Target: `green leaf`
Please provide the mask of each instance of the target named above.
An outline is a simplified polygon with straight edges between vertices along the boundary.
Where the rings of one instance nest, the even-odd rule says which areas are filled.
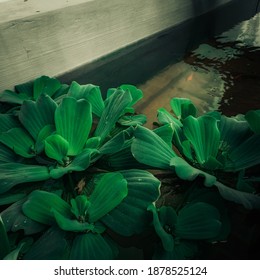
[[[249,138],[233,149],[229,152],[228,157],[224,163],[225,169],[227,171],[237,171],[258,165],[260,162],[260,151],[259,147],[260,139],[260,134],[255,134]]]
[[[90,166],[91,162],[91,156],[99,153],[98,150],[94,149],[90,149],[86,148],[79,154],[66,166],[65,167],[61,166],[54,167],[51,169],[50,170],[50,174],[51,178],[56,179],[57,179],[70,172],[75,171],[83,171],[87,169]]]
[[[45,226],[37,222],[32,220],[23,214],[22,209],[23,204],[26,200],[26,198],[24,198],[14,203],[3,211],[1,214],[7,231],[18,232],[22,230],[23,231],[25,235],[30,235],[41,232],[45,227]]]
[[[63,97],[64,99],[65,95],[66,97],[69,90],[69,85],[65,84],[62,84],[59,90],[56,91],[52,97],[52,99],[54,99],[57,104],[61,102],[60,101],[62,100]]]
[[[74,81],[71,84],[68,94],[68,96],[72,96],[78,100],[80,99],[84,99],[88,101],[92,106],[92,111],[96,116],[100,117],[105,107],[104,102],[102,98],[101,92],[99,87],[91,84],[84,85],[80,85]]]
[[[191,148],[191,144],[186,138],[181,127],[177,126],[174,126],[175,130],[174,128],[173,138],[172,141],[174,146],[176,147],[181,154],[187,158],[192,162],[194,161],[194,159]]]
[[[120,88],[125,91],[129,91],[132,97],[132,100],[130,104],[129,103],[129,107],[131,107],[135,104],[141,99],[143,98],[143,92],[139,89],[137,88],[133,85],[128,84],[124,84],[119,86],[121,87]]]
[[[228,187],[221,183],[217,181],[215,184],[215,185],[218,189],[221,196],[225,199],[242,205],[247,209],[260,209],[260,196],[253,194],[241,191]]]
[[[0,206],[2,205],[6,205],[11,204],[25,197],[27,195],[24,193],[16,193],[12,194],[8,194],[0,195]]]
[[[134,128],[132,127],[130,127],[125,130],[122,131],[105,143],[99,150],[102,155],[109,154],[114,154],[124,148],[127,144],[133,137]]]
[[[170,147],[166,143],[162,138],[152,131],[146,128],[139,126],[137,126],[134,132],[135,137],[132,144],[131,149],[134,157],[141,163],[145,164],[149,166],[165,169],[170,169],[170,162],[173,157],[176,157],[176,155]]]
[[[218,128],[217,121],[215,118],[205,115],[197,118],[195,118],[192,116],[187,117],[183,122],[184,127],[183,127],[185,135],[190,142],[194,150],[196,155],[196,159],[199,164],[203,165],[207,163],[211,157],[214,158],[217,156],[220,142],[220,133]]]
[[[48,157],[56,160],[59,164],[64,165],[65,163],[69,147],[69,143],[61,136],[57,134],[56,134],[48,136],[45,140],[45,152]]]
[[[123,113],[126,107],[132,102],[132,98],[130,93],[122,90],[118,89],[108,98],[106,99],[105,104],[105,108],[102,113],[100,120],[97,127],[95,131],[95,136],[100,136],[102,142],[106,137],[107,137],[114,126]]]
[[[81,234],[76,236],[73,242],[70,254],[70,259],[75,260],[111,260],[115,258],[116,256],[114,250],[110,245],[100,234],[86,233],[85,234]]]
[[[4,145],[5,144],[0,143],[0,164],[2,163],[17,162],[19,157],[10,149]]]
[[[190,100],[186,98],[173,98],[170,102],[171,107],[173,111],[178,119],[183,120],[187,117],[190,116],[196,117],[197,113],[197,109],[196,108]]]
[[[145,115],[140,114],[138,115],[125,115],[121,117],[118,121],[119,124],[125,126],[129,126],[144,125],[147,121],[147,119]]]
[[[201,182],[199,181],[195,181],[192,185],[190,191],[188,191],[188,196],[186,196],[186,203],[204,202],[211,205],[218,209],[220,216],[221,225],[221,229],[217,237],[214,237],[214,239],[208,241],[226,241],[230,233],[230,222],[228,210],[226,206],[226,201],[221,196],[218,191],[217,188],[205,188],[201,187]]]
[[[29,133],[30,133],[34,140],[36,140],[40,131],[47,125],[53,125],[54,123],[54,114],[57,107],[57,105],[48,95],[44,94],[43,94],[37,99],[36,103],[35,101],[28,100],[23,103],[19,112],[19,119],[20,121]]]
[[[160,221],[159,218],[157,210],[153,204],[152,204],[148,207],[148,211],[151,211],[153,215],[153,224],[157,235],[160,237],[164,250],[169,252],[173,250],[174,246],[174,239],[172,235],[168,233],[164,230],[163,226]],[[169,215],[170,214],[174,213],[174,211],[170,211]],[[163,208],[166,210],[170,210],[170,208]],[[169,218],[171,218],[170,216]]]
[[[204,185],[207,186],[212,186],[216,181],[216,177],[205,172],[201,170],[195,168],[188,164],[186,161],[179,157],[173,157],[170,162],[170,166],[174,169],[178,177],[184,180],[192,181],[199,176],[201,176],[205,178],[204,181]]]
[[[127,196],[128,190],[127,186],[127,182],[124,178],[120,173],[108,173],[103,176],[99,182],[98,182],[89,198],[90,206],[88,210],[89,220],[90,224],[98,220],[107,214],[122,202],[123,199]]]
[[[250,193],[254,193],[255,191],[255,189],[253,185],[252,186],[252,182],[257,182],[257,180],[260,181],[260,179],[256,178],[252,178],[253,179],[251,182],[250,178],[251,180],[250,176],[249,178],[246,178],[245,174],[245,170],[241,170],[239,173],[237,182],[236,186],[237,190]]]
[[[172,141],[174,130],[174,128],[172,124],[167,124],[153,130],[154,134],[155,133],[162,138],[167,145],[171,148],[172,148]]]
[[[54,125],[45,125],[40,131],[36,140],[35,149],[37,154],[39,154],[44,151],[45,145],[44,141],[45,139],[56,131],[56,129]]]
[[[1,215],[0,216],[0,241],[1,239],[0,246],[0,259],[3,259],[10,251],[10,247],[8,238],[6,230],[4,224],[2,220]]]
[[[182,208],[179,212],[175,230],[174,233],[179,237],[185,239],[195,240],[210,239],[217,237],[221,229],[220,214],[216,208],[209,204],[201,202],[197,202],[195,203],[191,203]]]
[[[31,193],[28,197],[27,201],[23,205],[22,209],[25,215],[33,220],[43,224],[52,225],[56,221],[53,214],[52,209],[56,210],[58,212],[66,217],[71,217],[70,205],[57,195],[53,193],[47,192],[46,191],[36,190]]]
[[[238,116],[236,117],[230,117],[222,116],[220,117],[219,128],[221,137],[220,141],[220,145],[219,149],[222,151],[222,155],[228,155],[229,151],[231,151],[249,138],[252,134],[252,133],[246,120],[242,119],[241,120]]]
[[[124,84],[117,88],[112,88],[108,89],[107,94],[107,98],[108,98],[115,92],[120,89],[131,94],[132,100],[129,104],[125,109],[124,112],[127,113],[134,113],[135,111],[133,107],[131,107],[139,101],[139,100],[143,98],[143,92],[139,89],[132,85],[128,84]]]
[[[138,168],[145,168],[146,166],[138,162],[133,156],[131,150],[131,145],[132,141],[130,141],[132,140],[126,141],[123,148],[117,152],[103,156],[99,161],[98,163],[103,167],[108,169],[117,170],[125,169]]]
[[[260,140],[259,134],[253,134],[247,122],[243,117],[238,116],[231,118],[226,117],[222,115],[220,123],[221,141],[220,150],[223,152],[218,156],[218,160],[223,164],[224,171],[238,171],[259,164],[260,160],[260,155],[258,147],[257,149]]]
[[[32,245],[32,246],[28,252],[27,252],[23,258],[23,259],[28,260],[60,260],[67,259],[68,255],[69,247],[69,243],[66,238],[66,232],[61,230],[58,227],[54,226],[50,228]],[[48,248],[47,250],[45,249]]]
[[[169,206],[162,206],[161,208],[157,209],[161,226],[169,233],[172,233],[172,231],[175,227],[177,222],[177,219],[178,217],[176,212],[175,209]],[[152,207],[150,204],[150,208]]]
[[[259,134],[260,134],[260,110],[251,110],[246,113],[245,118],[247,121],[250,127],[254,133]]]
[[[68,155],[73,156],[78,155],[83,149],[89,135],[92,124],[92,118],[91,105],[87,101],[82,99],[77,101],[74,97],[66,97],[62,99],[61,103],[56,110],[55,115],[55,121],[57,132],[61,136],[68,141],[69,145]]]
[[[184,260],[189,259],[187,260],[193,259],[195,258],[197,251],[198,253],[198,248],[197,243],[190,241],[183,240],[179,240],[174,242],[174,247],[172,251],[167,251],[162,248],[161,249],[160,243],[157,247],[154,254],[153,259],[160,260]]]
[[[24,101],[28,99],[28,96],[25,94],[18,94],[10,90],[4,90],[0,95],[0,102],[4,102],[9,103],[21,105]]]
[[[0,135],[0,142],[7,146],[17,154],[25,158],[31,158],[35,156],[34,147],[34,142],[30,135],[27,132],[27,131],[22,128],[13,128],[5,132]]]
[[[138,169],[133,169],[129,170],[124,170],[120,172],[124,177],[127,182],[128,194],[121,203],[108,214],[104,216],[101,220],[107,227],[111,229],[115,232],[121,235],[126,236],[131,236],[135,234],[139,234],[149,227],[151,220],[151,216],[147,209],[150,204],[158,199],[159,193],[160,181],[147,171]]]
[[[92,137],[88,139],[86,143],[85,148],[93,149],[97,149],[99,147],[101,139],[99,138],[101,137]]]
[[[5,132],[12,128],[21,127],[21,125],[18,119],[14,115],[10,114],[0,114],[0,135],[3,132]]]
[[[51,97],[56,91],[60,89],[61,85],[59,81],[57,79],[48,77],[49,76],[42,76],[34,80],[33,89],[33,96],[36,101],[41,94],[46,94]]]
[[[160,123],[164,125],[167,124],[174,124],[175,126],[182,127],[182,124],[180,120],[175,118],[176,117],[174,117],[164,108],[159,108],[157,111],[157,117]]]
[[[77,195],[75,199],[71,199],[71,204],[72,206],[71,211],[75,216],[78,219],[83,221],[87,216],[88,210],[91,204],[88,199],[86,195]]]
[[[12,251],[7,255],[6,256],[4,259],[5,260],[16,260],[20,257],[18,256],[24,252],[22,251],[26,251],[30,245],[31,245],[33,241],[32,242],[32,238],[27,238],[25,239],[20,242],[19,243],[16,249]]]
[[[29,182],[33,182],[42,181],[46,180],[50,178],[50,176],[48,168],[44,166],[32,165],[26,165],[19,163],[3,163],[5,164],[0,164],[0,175],[1,173],[0,182],[0,194],[4,193],[11,189],[13,187],[18,184]]]
[[[15,87],[14,87],[16,92],[22,94],[24,94],[28,96],[28,99],[32,99],[33,95],[33,84],[34,82],[32,81],[27,82],[22,84],[15,85]]]
[[[94,233],[96,233],[96,230],[94,225],[87,222],[82,222],[75,219],[72,219],[65,217],[61,214],[55,210],[53,209],[52,211],[58,225],[62,230],[66,231],[81,232],[90,231]],[[103,226],[103,230],[101,231],[102,233],[105,229]]]

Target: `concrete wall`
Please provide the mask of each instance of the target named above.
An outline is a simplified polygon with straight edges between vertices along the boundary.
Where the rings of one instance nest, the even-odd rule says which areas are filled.
[[[116,51],[181,23],[197,15],[203,14],[220,6],[236,0],[113,0],[12,0],[0,0],[0,91],[10,88],[17,84],[31,80],[41,75],[58,76],[71,71]]]

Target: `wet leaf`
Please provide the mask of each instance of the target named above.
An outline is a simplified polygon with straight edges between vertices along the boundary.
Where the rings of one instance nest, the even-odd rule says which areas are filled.
[[[23,230],[25,235],[30,235],[41,232],[41,231],[45,229],[45,226],[37,222],[32,220],[23,214],[22,209],[22,204],[26,201],[26,197],[14,203],[4,210],[1,214],[7,231],[17,232],[18,231]]]
[[[3,163],[5,164],[0,164],[0,175],[1,173],[0,182],[0,194],[4,193],[11,189],[13,187],[18,184],[29,182],[33,182],[42,181],[46,180],[50,178],[50,176],[48,168],[44,166],[32,165],[27,165],[19,163]]]

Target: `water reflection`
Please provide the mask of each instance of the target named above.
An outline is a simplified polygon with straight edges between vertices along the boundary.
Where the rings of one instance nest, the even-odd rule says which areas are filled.
[[[260,13],[259,13],[249,20],[247,21],[242,22],[230,30],[226,32],[225,32],[217,39],[218,41],[223,43],[232,42],[236,42],[238,47],[239,46],[244,46],[253,47],[257,48],[255,50],[259,49],[260,47]]]
[[[260,13],[251,19],[243,22],[213,40],[202,44],[195,50],[189,54],[180,62],[171,65],[143,84],[139,86],[144,92],[145,98],[137,107],[138,112],[146,114],[150,122],[146,125],[151,127],[153,121],[156,121],[157,108],[162,107],[170,110],[169,102],[172,97],[183,97],[190,98],[198,108],[200,113],[203,113],[210,110],[219,110],[228,115],[235,115],[239,113],[244,113],[250,109],[256,109],[260,108],[260,97],[258,93],[260,90],[260,71],[259,67],[260,57]]]

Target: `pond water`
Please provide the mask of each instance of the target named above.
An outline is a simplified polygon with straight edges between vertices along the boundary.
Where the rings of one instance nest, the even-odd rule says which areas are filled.
[[[147,115],[148,119],[147,127],[151,127],[153,122],[156,121],[157,109],[163,107],[170,110],[170,100],[174,97],[181,97],[190,98],[197,107],[200,114],[212,110],[218,110],[229,116],[244,113],[250,109],[260,109],[260,13],[249,20],[240,23],[219,36],[202,43],[199,47],[185,56],[182,61],[170,65],[148,80],[139,86],[143,91],[145,96],[143,100],[139,102],[136,108],[138,113],[143,113]]]

